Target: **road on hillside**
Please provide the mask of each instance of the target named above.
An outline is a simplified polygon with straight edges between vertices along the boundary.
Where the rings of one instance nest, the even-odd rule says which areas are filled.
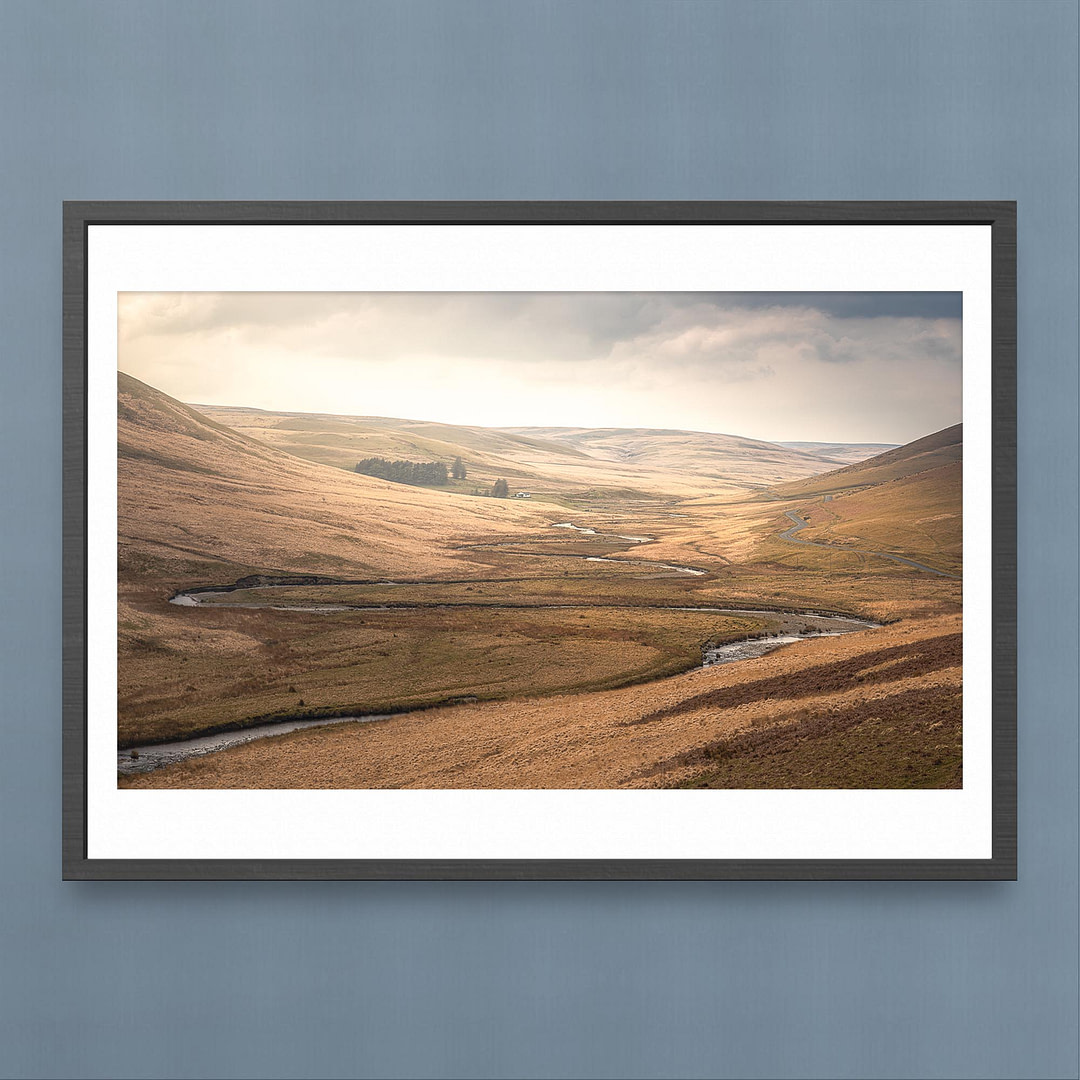
[[[794,511],[788,511],[784,514],[793,522],[792,526],[778,534],[780,539],[799,544],[842,551],[879,556],[927,572],[950,579],[959,580],[961,576],[945,572],[910,559],[884,552],[852,548],[821,542],[817,542],[800,538],[793,535],[802,529],[809,527],[809,523]]]

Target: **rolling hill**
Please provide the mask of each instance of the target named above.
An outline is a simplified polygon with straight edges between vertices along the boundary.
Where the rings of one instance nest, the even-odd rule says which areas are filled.
[[[726,434],[668,429],[628,428],[521,427],[500,429],[510,434],[539,438],[586,453],[589,457],[624,467],[630,465],[651,466],[707,476],[713,479],[753,484],[815,474],[827,466],[841,463],[838,459],[824,459],[819,455],[767,442]]]
[[[591,429],[547,427],[483,428],[405,419],[268,412],[238,407],[195,405],[196,410],[211,419],[301,458],[350,470],[358,460],[370,456],[451,462],[458,455],[465,461],[470,475],[455,489],[469,494],[488,487],[501,476],[513,486],[558,498],[593,489],[651,496],[676,494],[687,498],[720,490],[743,490],[811,476],[843,461],[759,441],[724,434],[650,429]]]

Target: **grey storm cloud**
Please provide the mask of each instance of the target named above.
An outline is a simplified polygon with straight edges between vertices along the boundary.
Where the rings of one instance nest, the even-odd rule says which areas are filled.
[[[240,293],[126,294],[127,325],[122,327],[130,340],[140,336],[209,335],[226,331],[244,339],[281,338],[302,332],[310,347],[340,349],[371,355],[380,352],[389,355],[416,347],[438,346],[441,351],[460,349],[475,355],[515,354],[527,359],[534,351],[547,359],[576,359],[658,325],[672,312],[698,299],[695,295],[610,293]]]
[[[761,308],[766,307],[805,307],[815,309],[839,319],[887,317],[899,318],[958,319],[962,318],[962,292],[897,292],[867,291],[863,292],[751,292],[710,294],[721,307]]]
[[[669,350],[669,358],[707,352],[714,363],[725,353],[734,365],[744,362],[746,349],[800,338],[805,351],[825,361],[848,362],[858,353],[857,337],[874,334],[874,320],[960,321],[960,294],[952,293],[321,293],[129,294],[127,340],[142,336],[202,336],[226,333],[241,341],[303,344],[307,352],[391,360],[414,351],[551,362],[604,359],[621,346],[644,342],[655,348],[665,340],[697,341],[697,349]],[[936,348],[932,335],[922,334],[929,348]]]

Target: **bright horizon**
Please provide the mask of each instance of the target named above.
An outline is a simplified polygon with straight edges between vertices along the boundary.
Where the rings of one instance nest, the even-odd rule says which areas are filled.
[[[118,368],[184,402],[276,412],[395,418],[490,428],[538,427],[667,429],[734,435],[770,442],[906,443],[961,422],[961,294],[933,292],[853,293],[120,293]]]
[[[427,423],[463,427],[478,427],[498,431],[533,427],[539,430],[559,428],[570,430],[635,430],[672,431],[690,434],[718,435],[740,437],[759,442],[780,445],[784,443],[819,443],[823,445],[857,445],[861,443],[887,444],[888,440],[866,440],[850,441],[817,439],[773,440],[734,431],[716,431],[688,428],[656,428],[639,425],[632,427],[614,427],[607,425],[576,425],[554,424],[518,425],[472,425],[423,416],[393,416],[385,414],[361,414],[292,409],[269,409],[233,402],[187,401],[184,404],[196,409],[205,408],[235,409],[277,415],[320,416],[360,420],[388,420],[412,423]],[[908,442],[933,434],[942,429],[936,429],[915,437]],[[892,442],[891,446],[899,446],[904,444]]]

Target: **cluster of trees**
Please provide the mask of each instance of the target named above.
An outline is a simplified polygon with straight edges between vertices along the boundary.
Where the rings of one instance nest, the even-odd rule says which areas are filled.
[[[358,462],[355,469],[357,473],[381,478],[393,482],[418,486],[442,486],[448,482],[448,472],[446,464],[442,462],[414,462],[403,460],[392,461],[376,457],[364,459]]]
[[[461,457],[456,457],[449,469],[443,462],[415,462],[404,460],[390,460],[378,457],[371,457],[358,461],[355,472],[399,483],[417,486],[444,486],[450,477],[456,480],[466,479],[467,471]],[[501,478],[495,481],[490,491],[490,495],[497,498],[507,498],[509,494],[508,482]],[[479,488],[473,493],[481,494]]]

